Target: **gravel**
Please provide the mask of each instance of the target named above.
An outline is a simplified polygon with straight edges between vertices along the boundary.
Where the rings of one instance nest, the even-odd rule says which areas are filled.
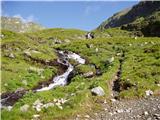
[[[150,96],[146,98],[145,98],[129,100],[117,100],[113,102],[110,104],[106,103],[102,103],[102,109],[104,110],[97,112],[93,113],[89,113],[88,116],[91,116],[87,119],[90,120],[160,120],[160,96]],[[77,117],[73,119],[76,120],[84,120],[85,118],[85,116],[81,116],[79,117],[75,116]]]

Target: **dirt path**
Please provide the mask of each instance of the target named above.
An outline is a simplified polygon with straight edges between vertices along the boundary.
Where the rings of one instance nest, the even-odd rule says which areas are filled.
[[[121,78],[122,66],[124,59],[125,54],[123,53],[120,60],[119,59],[120,64],[119,68],[117,72],[109,85],[109,87],[111,94],[111,103],[110,101],[101,103],[99,104],[102,106],[102,110],[95,112],[87,113],[84,115],[78,115],[72,120],[160,120],[160,96],[150,96],[145,98],[128,100],[118,100],[118,98],[120,90],[120,82]]]
[[[110,104],[108,103],[102,103],[102,110],[98,112],[86,114],[87,115],[80,116],[80,115],[73,119],[76,120],[160,120],[160,96],[150,96],[152,97],[142,98],[143,99],[127,100],[115,101]]]

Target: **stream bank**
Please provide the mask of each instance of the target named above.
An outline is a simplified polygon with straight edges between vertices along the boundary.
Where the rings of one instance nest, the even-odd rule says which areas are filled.
[[[36,92],[44,91],[53,89],[54,88],[58,86],[63,86],[67,85],[68,81],[68,76],[69,78],[71,73],[74,69],[74,67],[70,62],[69,64],[69,59],[73,59],[74,60],[79,64],[85,64],[85,59],[81,58],[78,54],[71,52],[66,51],[62,51],[58,50],[57,52],[59,57],[57,60],[57,62],[61,65],[59,66],[63,66],[63,68],[67,68],[65,72],[50,79],[46,85],[46,82],[43,83],[43,82],[36,87],[31,90],[31,91]],[[27,94],[30,90],[20,89],[13,92],[10,92],[2,93],[1,98],[1,108],[3,108],[3,106],[13,106],[17,101],[23,97],[23,95]]]

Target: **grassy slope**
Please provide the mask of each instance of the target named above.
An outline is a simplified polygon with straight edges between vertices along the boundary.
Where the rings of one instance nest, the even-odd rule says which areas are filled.
[[[43,120],[58,119],[64,119],[76,114],[79,113],[83,114],[84,113],[91,110],[92,107],[97,108],[98,104],[96,103],[97,99],[103,99],[108,98],[110,93],[108,85],[109,81],[113,78],[118,69],[119,65],[118,61],[120,58],[116,53],[122,53],[122,49],[126,54],[124,63],[122,67],[122,79],[121,84],[123,88],[119,96],[126,98],[144,96],[145,94],[145,90],[150,89],[154,91],[160,90],[156,83],[159,82],[159,63],[158,61],[160,57],[159,50],[160,52],[160,38],[139,38],[136,40],[132,38],[122,37],[100,38],[93,40],[80,40],[74,39],[78,36],[84,35],[83,31],[68,30],[58,29],[52,29],[30,34],[16,34],[8,31],[4,31],[5,37],[2,41],[2,45],[6,44],[13,50],[11,50],[16,56],[15,60],[4,56],[9,53],[6,48],[2,48],[2,92],[7,91],[14,90],[20,87],[30,88],[39,81],[43,80],[39,76],[36,72],[28,72],[27,68],[30,66],[34,66],[36,67],[45,69],[46,74],[42,73],[46,78],[57,72],[54,66],[51,67],[40,64],[34,64],[30,61],[26,60],[23,55],[23,51],[29,47],[35,50],[40,51],[42,55],[38,56],[39,57],[32,55],[38,59],[51,60],[56,59],[56,55],[53,51],[54,48],[58,48],[71,51],[78,53],[87,60],[87,64],[83,65],[76,66],[77,73],[68,86],[63,87],[59,87],[53,90],[36,93],[30,92],[15,104],[13,109],[9,112],[5,110],[2,110],[2,119],[7,120],[15,119],[18,120],[31,119],[33,114],[39,114]],[[65,98],[69,100],[63,106],[63,110],[56,107],[52,107],[45,109],[38,113],[32,108],[32,104],[38,99],[42,100],[45,103],[49,102],[54,100],[54,98]],[[102,71],[102,76],[95,76],[91,78],[86,78],[81,74],[91,71],[95,72],[95,69],[89,64],[96,64]],[[90,89],[99,85],[105,90],[106,95],[103,97],[96,97],[91,95]],[[63,40],[68,39],[73,42],[64,42],[64,44],[50,44],[55,38]],[[30,105],[29,111],[24,113],[20,112],[20,107],[25,104]],[[30,86],[26,86],[22,85],[20,80],[24,78],[27,80]],[[124,87],[129,80],[130,85],[136,83],[136,87],[130,87],[124,90]],[[111,63],[109,63],[110,57],[114,57],[116,59]],[[19,45],[20,52],[13,49]],[[8,88],[3,84],[8,83]],[[46,55],[44,51],[48,51]],[[90,45],[90,48],[86,47]],[[18,60],[19,64],[16,64]],[[76,36],[75,38],[72,36]]]
[[[100,38],[113,37],[124,37],[122,38],[127,37],[131,37],[135,35],[131,32],[126,30],[122,30],[118,27],[114,28],[113,28],[102,30],[103,31],[97,30],[92,31],[95,33],[96,37]]]
[[[42,64],[35,63],[25,55],[25,51],[29,51],[30,52],[32,57],[38,59],[51,61],[57,58],[57,57],[53,51],[54,50],[45,45],[41,44],[38,43],[38,41],[34,41],[24,36],[24,35],[8,31],[2,31],[2,33],[4,36],[1,43],[2,47],[2,82],[1,80],[2,87],[1,91],[3,92],[8,91],[13,91],[20,87],[28,88],[32,88],[40,81],[47,80],[56,72],[55,67],[51,67],[45,66]],[[33,67],[37,68],[37,70],[42,69],[43,69],[42,73],[38,75],[38,71],[31,71],[30,68]],[[21,82],[25,80],[26,82],[27,80],[28,85],[25,85]],[[14,58],[10,58],[9,55],[12,54],[16,57]],[[31,53],[34,51],[32,50],[40,52],[38,53]],[[44,77],[45,75],[45,79]]]

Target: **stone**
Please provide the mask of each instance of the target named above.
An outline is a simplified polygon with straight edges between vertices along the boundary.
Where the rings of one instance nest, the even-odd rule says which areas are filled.
[[[22,87],[18,88],[17,88],[15,92],[17,93],[18,92],[26,90]]]
[[[114,114],[111,112],[108,113],[112,116]]]
[[[68,39],[63,40],[67,43],[72,42]]]
[[[154,114],[154,116],[153,114],[154,118],[156,118],[158,120],[160,119],[160,114]]]
[[[143,43],[146,45],[149,43],[147,42]]]
[[[114,57],[112,57],[109,59],[109,63],[112,63],[114,61]]]
[[[89,48],[93,48],[93,44],[91,44],[90,43]]]
[[[102,87],[99,86],[91,89],[92,94],[99,96],[104,96],[105,94],[105,93]]]
[[[41,111],[41,110],[43,106],[43,105],[39,99],[37,99],[33,104],[33,108],[35,108],[38,112]]]
[[[7,109],[7,111],[11,111],[13,107],[12,106],[8,106]]]
[[[88,115],[83,116],[86,118],[90,118],[90,116]]]
[[[57,102],[57,99],[52,100],[55,102]]]
[[[25,85],[27,85],[27,83],[28,85],[27,80],[22,80],[22,83]]]
[[[44,108],[53,107],[54,105],[54,103],[48,103],[43,105]]]
[[[155,44],[152,40],[151,43],[153,46]]]
[[[64,108],[61,106],[57,106],[58,108],[62,110]]]
[[[146,111],[144,113],[144,115],[148,116],[146,115],[150,114]]]
[[[63,42],[60,40],[56,39],[54,40],[55,44],[61,44]]]
[[[33,104],[34,106],[40,104],[41,104],[41,102],[38,98]]]
[[[131,112],[131,108],[127,109],[126,108],[125,112],[130,113]]]
[[[146,96],[150,96],[153,95],[153,91],[149,90],[147,90],[146,92],[145,90]]]
[[[71,93],[71,96],[75,96],[75,93]]]
[[[29,67],[28,70],[30,72],[35,72],[39,75],[41,75],[44,70],[44,69],[33,67]]]
[[[95,51],[98,52],[99,50],[97,47]]]
[[[95,74],[91,71],[83,74],[85,78],[86,77],[89,78],[87,77],[91,77]]]
[[[41,52],[34,50],[33,50],[30,52],[37,54],[41,53]]]
[[[137,36],[133,39],[137,39],[138,37]]]
[[[32,116],[34,117],[32,118],[37,118],[41,116],[37,114],[36,114]]]
[[[67,100],[62,98],[61,101],[61,102],[63,105],[66,101],[67,103]]]
[[[20,51],[20,48],[15,48],[16,51]]]
[[[118,113],[123,113],[124,112],[123,109],[119,109],[115,111]]]
[[[153,119],[149,117],[148,119],[147,117],[147,120],[151,120]]]
[[[20,111],[23,112],[27,112],[29,107],[29,106],[30,105],[27,104],[23,105],[21,108],[20,106]]]
[[[24,55],[31,56],[31,54],[27,49],[25,52],[24,50]]]
[[[116,102],[116,99],[112,98],[114,99],[111,99],[111,102]]]
[[[59,102],[55,103],[57,106],[60,106],[61,104],[62,103]]]
[[[117,56],[120,56],[121,54],[122,53],[117,53]]]
[[[104,104],[108,103],[106,102],[108,101],[104,100]]]
[[[5,37],[4,36],[3,34],[0,34],[0,37],[1,39]]]
[[[41,79],[44,79],[46,77],[44,76],[40,76]]]
[[[158,84],[156,85],[160,87],[160,84]]]
[[[6,84],[5,82],[4,86],[8,86],[7,82]]]
[[[12,53],[10,53],[8,57],[11,58],[15,58],[14,54]]]

